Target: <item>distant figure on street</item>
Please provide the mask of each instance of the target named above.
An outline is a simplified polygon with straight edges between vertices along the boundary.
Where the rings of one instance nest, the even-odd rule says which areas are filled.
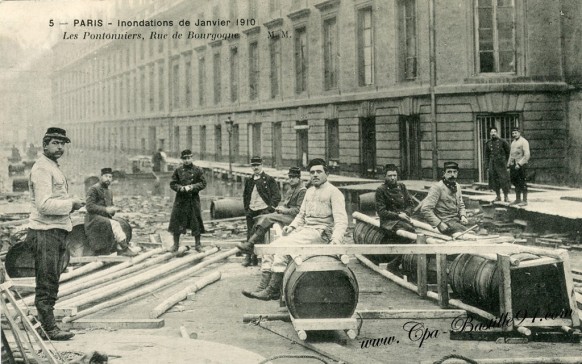
[[[310,161],[308,168],[311,178],[311,186],[307,190],[299,212],[291,224],[283,228],[284,236],[272,242],[271,245],[304,244],[341,244],[348,225],[348,221],[344,197],[340,190],[327,181],[328,173],[327,163],[323,159],[317,158]],[[261,281],[268,281],[265,290],[249,293],[249,297],[265,301],[279,299],[284,272],[290,259],[289,255],[274,255],[270,273],[264,270]]]
[[[422,202],[421,212],[424,218],[429,224],[438,229],[441,233],[449,235],[465,231],[468,220],[466,216],[466,211],[462,195],[460,185],[456,182],[459,168],[457,162],[444,162],[444,174],[442,180],[434,184],[430,189],[428,194]]]
[[[86,197],[86,208],[87,212],[84,222],[85,233],[91,248],[96,254],[103,255],[117,251],[118,256],[125,256],[132,257],[138,254],[130,249],[128,239],[120,224],[119,218],[114,218],[114,216],[120,209],[113,204],[113,196],[109,187],[113,179],[112,168],[102,168],[100,181],[89,188]]]
[[[281,200],[281,195],[279,187],[274,178],[268,175],[263,171],[262,158],[257,156],[251,158],[251,167],[254,174],[245,181],[243,193],[243,204],[246,216],[247,232],[247,242],[251,237],[255,223],[255,218],[258,216],[275,212],[275,208]],[[245,258],[242,264],[243,266],[256,265],[258,264],[257,256],[253,254],[245,254]]]
[[[176,192],[175,198],[168,229],[173,235],[173,244],[172,251],[178,251],[180,235],[185,234],[189,228],[195,238],[195,245],[194,249],[199,252],[202,251],[201,246],[201,234],[205,232],[202,217],[199,192],[206,188],[207,183],[204,177],[204,173],[202,169],[194,165],[192,161],[192,152],[188,149],[181,151],[181,157],[183,165],[177,168],[171,177],[170,188]]]
[[[37,149],[32,142],[31,142],[27,151],[27,156],[29,160],[35,160],[37,157]]]
[[[510,174],[511,182],[514,186],[516,194],[516,199],[510,204],[514,205],[523,206],[527,205],[527,196],[528,192],[526,176],[527,172],[527,165],[530,159],[530,150],[528,141],[523,137],[521,135],[518,127],[514,127],[512,130],[512,134],[513,140],[511,144],[510,154],[507,166],[510,170]]]
[[[288,181],[290,188],[286,193],[283,201],[280,206],[275,208],[275,212],[258,216],[255,225],[254,232],[248,241],[244,243],[239,243],[236,247],[247,253],[252,254],[254,245],[262,243],[266,234],[275,223],[279,223],[283,226],[290,224],[298,213],[306,193],[306,189],[301,179],[301,170],[297,167],[290,167],[288,174]],[[264,278],[255,291],[257,292],[266,288],[270,278],[273,255],[266,255],[262,257],[261,268],[261,272],[267,272],[267,274],[263,274]],[[251,293],[243,289],[243,295],[250,297]]]
[[[496,197],[495,201],[501,201],[500,189],[502,190],[504,195],[504,202],[509,202],[508,197],[510,186],[509,174],[507,170],[507,163],[510,153],[510,147],[508,142],[499,137],[497,128],[493,126],[490,130],[490,140],[486,142],[485,151],[485,160],[488,172],[488,177],[489,187],[496,193]]]
[[[153,166],[152,168],[153,172],[165,172],[166,170],[166,162],[167,158],[166,154],[163,150],[162,148],[159,148],[157,152],[152,156],[152,162]]]
[[[19,149],[14,145],[13,145],[11,150],[11,154],[10,161],[13,162],[20,162],[22,158],[21,157]]]
[[[73,337],[74,333],[62,331],[56,324],[54,310],[59,288],[59,281],[63,264],[62,260],[63,254],[67,248],[65,239],[72,228],[70,213],[82,207],[84,203],[79,199],[69,196],[67,179],[59,167],[57,160],[64,154],[65,144],[71,142],[63,128],[49,127],[42,140],[43,153],[32,167],[29,178],[29,185],[32,207],[29,219],[29,226],[26,239],[28,244],[34,247],[36,288],[35,289],[35,303],[38,318],[44,332],[40,334],[44,339],[57,340],[67,340]]]

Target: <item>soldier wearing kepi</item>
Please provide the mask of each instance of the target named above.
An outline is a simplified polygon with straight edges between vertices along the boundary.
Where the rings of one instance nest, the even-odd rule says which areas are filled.
[[[252,253],[254,245],[264,241],[264,237],[269,228],[275,223],[279,223],[285,226],[291,223],[299,211],[306,193],[306,189],[301,180],[301,170],[297,167],[289,167],[288,180],[290,188],[287,192],[281,206],[276,207],[274,213],[259,216],[255,226],[255,230],[248,242],[237,244],[238,248],[248,253]],[[273,255],[263,255],[261,265],[262,279],[254,293],[264,290],[267,286],[270,280]],[[252,297],[251,291],[243,290],[242,294],[248,297]]]
[[[279,238],[270,244],[274,245],[301,244],[341,244],[348,225],[344,196],[338,188],[327,182],[328,170],[326,162],[318,158],[310,161],[308,168],[311,178],[311,186],[307,190],[299,212],[291,224],[284,227],[283,232],[286,236]],[[248,296],[261,300],[271,300],[279,298],[284,272],[290,259],[289,255],[273,255],[272,273],[267,286],[264,290],[252,293]]]
[[[243,204],[246,216],[247,232],[247,241],[251,238],[254,226],[254,219],[258,216],[275,212],[275,208],[281,200],[280,188],[274,178],[266,174],[263,170],[261,157],[256,156],[251,158],[251,166],[253,171],[253,175],[245,181],[243,193]],[[246,254],[242,266],[257,265],[257,257],[253,254]]]
[[[50,127],[43,138],[43,153],[32,167],[29,178],[29,186],[32,204],[27,235],[27,242],[34,247],[36,284],[35,293],[35,304],[38,314],[38,318],[44,331],[41,336],[53,340],[67,340],[73,337],[73,333],[62,331],[56,324],[54,313],[54,307],[57,299],[62,265],[63,252],[67,249],[65,240],[72,227],[70,213],[80,208],[85,204],[80,200],[69,196],[67,179],[59,167],[57,160],[64,154],[65,144],[71,142],[63,128]]]
[[[466,215],[466,211],[462,195],[460,185],[456,182],[459,168],[457,162],[444,162],[444,174],[442,180],[434,184],[430,189],[428,194],[422,202],[421,212],[425,220],[430,224],[438,229],[441,233],[450,235],[461,232],[466,230],[465,225],[469,223]]]
[[[502,190],[504,195],[504,202],[508,202],[508,195],[510,186],[509,175],[507,168],[507,163],[510,152],[510,147],[508,142],[501,138],[499,138],[497,127],[492,127],[490,130],[490,135],[491,139],[486,143],[485,150],[485,161],[488,171],[489,187],[496,192],[496,197],[495,201],[501,201],[500,189]]]
[[[527,196],[528,192],[526,178],[527,167],[530,157],[530,150],[528,141],[523,137],[521,136],[519,128],[515,127],[512,131],[513,140],[511,144],[510,155],[507,165],[510,170],[510,178],[515,188],[516,196],[516,200],[511,203],[519,206],[523,206],[527,205]]]
[[[189,149],[181,151],[181,157],[183,165],[176,169],[171,177],[170,188],[176,192],[168,230],[173,233],[173,244],[172,251],[177,251],[179,247],[179,243],[180,235],[186,233],[187,228],[191,230],[192,234],[195,238],[195,251],[201,251],[201,234],[205,232],[202,218],[199,192],[207,186],[202,169],[194,165],[192,161],[192,153]]]
[[[97,254],[108,254],[116,250],[118,255],[133,257],[138,255],[130,249],[128,242],[128,237],[121,227],[119,220],[114,219],[114,215],[119,211],[119,208],[113,205],[113,198],[112,193],[109,187],[113,179],[112,168],[102,168],[101,173],[100,182],[90,187],[87,193],[86,200],[86,207],[87,213],[85,217],[84,226],[90,247]]]

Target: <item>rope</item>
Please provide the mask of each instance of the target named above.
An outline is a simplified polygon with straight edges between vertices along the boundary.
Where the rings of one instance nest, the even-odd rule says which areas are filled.
[[[451,354],[444,357],[439,360],[436,361],[432,364],[442,364],[449,359],[454,358],[466,361],[467,363],[474,364],[478,364],[478,362],[470,358],[466,357],[462,355],[456,354]]]
[[[257,364],[264,364],[270,362],[270,361],[282,358],[302,358],[315,359],[320,361],[326,364],[328,364],[328,362],[319,357],[314,355],[302,354],[287,354],[283,355],[276,355],[266,359],[265,359]]]

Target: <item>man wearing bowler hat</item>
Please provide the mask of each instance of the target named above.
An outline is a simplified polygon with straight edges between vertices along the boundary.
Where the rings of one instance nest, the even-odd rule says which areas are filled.
[[[192,154],[191,150],[187,149],[181,152],[181,157],[183,164],[175,170],[171,178],[170,187],[176,194],[172,211],[168,230],[173,233],[173,244],[172,251],[177,251],[179,247],[179,243],[180,235],[186,233],[187,228],[191,230],[192,234],[195,238],[195,250],[201,252],[201,234],[205,232],[202,217],[199,193],[201,190],[205,189],[207,184],[202,169],[194,165],[192,161]]]
[[[430,224],[438,229],[441,233],[449,235],[465,231],[468,220],[466,216],[466,211],[461,191],[460,185],[456,182],[459,168],[457,162],[444,162],[444,174],[442,179],[431,187],[426,197],[422,202],[421,212],[425,220]]]
[[[111,168],[102,168],[100,181],[88,189],[86,197],[86,208],[87,212],[84,222],[85,233],[88,239],[89,245],[96,254],[108,254],[116,250],[118,255],[132,257],[138,255],[129,248],[129,238],[124,231],[120,223],[120,219],[113,217],[120,209],[113,205],[113,196],[109,187],[113,179],[113,173]]]
[[[278,223],[284,226],[290,224],[298,213],[306,193],[306,188],[301,179],[301,170],[297,167],[289,167],[288,180],[289,188],[281,205],[275,208],[275,212],[257,217],[257,222],[255,223],[254,232],[248,241],[237,245],[239,249],[247,253],[252,254],[254,245],[262,243],[265,235],[271,226]],[[257,292],[265,289],[270,280],[271,274],[272,255],[263,255],[261,265],[262,279],[258,287],[255,291]],[[249,291],[242,290],[243,295],[250,297]]]
[[[29,226],[27,234],[27,243],[34,247],[36,284],[35,291],[35,304],[42,329],[41,335],[44,339],[57,340],[67,340],[73,337],[74,333],[62,331],[56,324],[54,313],[54,308],[57,298],[63,262],[62,257],[67,248],[65,240],[72,227],[70,213],[81,208],[84,204],[82,200],[69,196],[67,179],[59,167],[57,161],[64,153],[66,144],[71,142],[63,128],[49,127],[42,140],[43,148],[43,153],[32,167],[29,178],[29,185],[32,207],[29,220]]]
[[[275,208],[281,200],[281,195],[279,187],[277,183],[273,177],[266,174],[263,170],[261,157],[257,156],[251,158],[251,167],[254,174],[245,181],[243,193],[243,205],[245,210],[247,227],[247,241],[251,238],[254,225],[254,220],[257,216],[270,213],[275,212]],[[257,265],[257,257],[253,254],[246,254],[242,266]]]

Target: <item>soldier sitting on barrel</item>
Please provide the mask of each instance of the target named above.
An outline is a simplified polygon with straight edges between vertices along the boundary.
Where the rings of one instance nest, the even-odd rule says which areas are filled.
[[[302,244],[341,244],[348,225],[344,196],[338,188],[327,182],[328,170],[326,162],[318,158],[310,161],[308,168],[311,178],[311,185],[307,190],[299,212],[293,221],[283,229],[284,236],[271,243],[273,245]],[[248,296],[261,300],[275,300],[279,298],[284,272],[289,261],[289,255],[274,255],[271,271],[263,271],[262,282],[268,282],[265,289],[254,292],[249,292]]]
[[[397,230],[402,230],[410,232],[415,232],[410,216],[414,207],[414,203],[403,183],[398,183],[398,176],[397,167],[393,164],[387,164],[385,167],[385,180],[384,184],[378,187],[375,194],[375,204],[377,213],[380,218],[380,224],[381,228],[388,232],[391,239],[395,243],[411,243],[410,239],[404,238],[397,235]],[[396,268],[400,265],[401,256],[396,256],[389,264],[392,268]]]
[[[113,198],[112,193],[109,187],[113,179],[112,168],[102,168],[100,181],[89,188],[86,197],[86,204],[87,214],[85,217],[84,225],[89,244],[92,250],[98,254],[107,254],[116,250],[118,255],[133,257],[138,254],[129,249],[128,238],[122,228],[119,221],[113,218],[119,208],[113,205]]]
[[[460,185],[456,182],[459,168],[457,162],[444,162],[444,174],[442,180],[434,184],[430,189],[427,196],[422,202],[421,212],[425,220],[430,224],[438,229],[441,233],[451,235],[462,232],[466,230],[465,226],[468,222]]]
[[[253,234],[247,242],[238,244],[237,247],[246,253],[252,254],[254,245],[262,243],[265,235],[269,228],[276,223],[280,223],[284,226],[290,224],[298,213],[306,193],[306,189],[301,179],[301,170],[297,167],[290,167],[288,174],[288,181],[290,188],[286,193],[285,198],[281,206],[276,207],[274,213],[257,216]],[[256,291],[264,290],[269,282],[267,278],[270,278],[271,273],[272,255],[268,255],[262,257],[261,271],[265,273]],[[242,290],[243,295],[250,297],[250,291]]]

